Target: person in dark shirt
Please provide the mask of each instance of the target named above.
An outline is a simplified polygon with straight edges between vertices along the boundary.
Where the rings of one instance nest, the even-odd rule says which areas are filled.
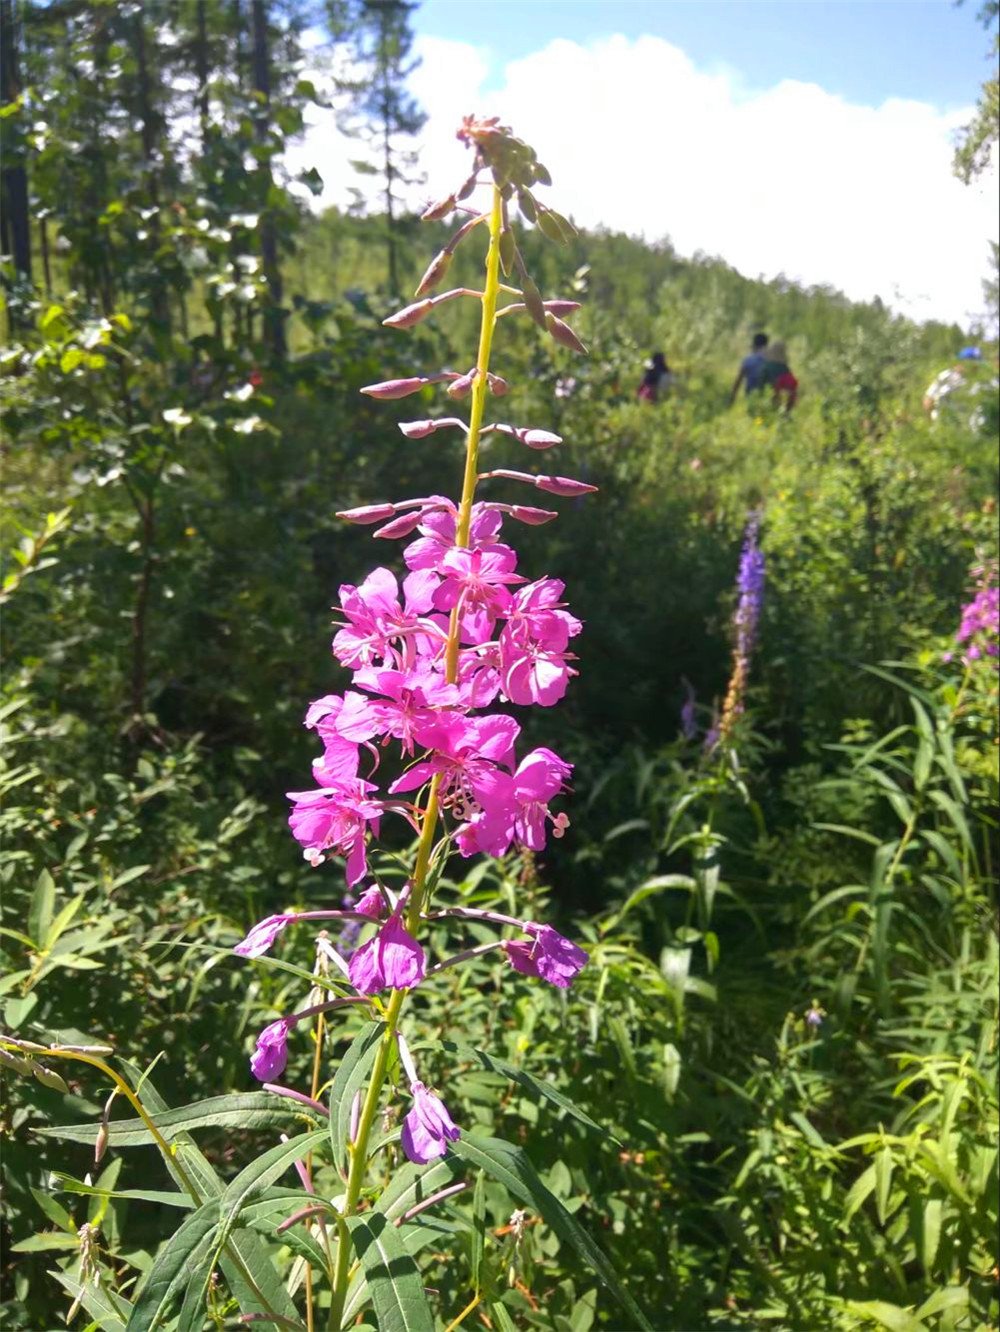
[[[676,382],[676,377],[670,370],[663,352],[656,352],[652,356],[636,394],[640,400],[656,402],[667,396],[670,389]]]
[[[730,395],[730,407],[736,400],[741,384],[745,384],[746,393],[751,394],[762,387],[765,362],[765,350],[768,344],[767,333],[759,332],[753,336],[751,352],[742,360],[738,374]]]

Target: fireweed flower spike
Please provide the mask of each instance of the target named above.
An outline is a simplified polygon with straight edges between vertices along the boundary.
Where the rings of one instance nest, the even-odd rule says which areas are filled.
[[[470,177],[428,214],[470,213],[428,267],[412,303],[383,321],[402,331],[423,320],[444,300],[474,300],[481,315],[476,363],[466,371],[407,371],[361,390],[372,400],[396,401],[436,385],[446,414],[402,423],[398,429],[413,445],[442,431],[441,458],[447,458],[451,431],[466,436],[459,498],[434,495],[345,509],[340,516],[384,541],[402,538],[404,572],[379,566],[358,583],[341,585],[334,611],[333,656],[351,675],[350,687],[312,702],[304,721],[319,743],[310,789],[291,792],[290,829],[317,870],[331,856],[344,858],[350,899],[346,910],[267,917],[236,948],[244,956],[261,957],[291,920],[335,916],[376,927],[346,962],[324,938],[317,945],[331,959],[354,993],[271,1024],[261,1033],[253,1059],[255,1077],[270,1082],[285,1069],[290,1025],[347,1002],[361,1005],[383,1024],[365,1085],[351,1117],[349,1165],[340,1214],[345,1221],[356,1214],[369,1181],[370,1146],[397,1046],[413,1093],[401,1138],[408,1159],[421,1164],[441,1157],[460,1132],[443,1103],[420,1079],[398,1030],[408,992],[448,965],[474,965],[487,949],[503,948],[514,970],[568,988],[587,960],[586,952],[548,926],[493,916],[480,922],[519,930],[524,938],[468,947],[429,972],[420,926],[455,913],[432,911],[431,895],[450,852],[499,856],[514,845],[537,853],[567,829],[567,816],[550,807],[565,796],[572,765],[546,747],[523,753],[519,724],[504,706],[550,706],[560,701],[576,673],[569,645],[583,627],[566,606],[560,581],[523,572],[503,529],[505,519],[536,526],[557,516],[552,510],[477,497],[480,481],[517,482],[572,500],[597,489],[571,477],[506,470],[479,472],[480,440],[492,429],[535,451],[557,447],[562,439],[541,427],[484,423],[487,401],[508,394],[509,382],[490,365],[502,294],[556,344],[579,351],[583,345],[565,321],[577,302],[543,301],[518,249],[511,215],[514,206],[549,239],[566,240],[573,227],[533,196],[550,178],[531,150],[496,121],[467,118],[458,133],[475,156]],[[392,816],[404,818],[419,834],[414,863],[399,899],[367,887],[369,845]],[[460,245],[486,232],[489,237],[482,290],[462,287],[430,298]],[[348,1226],[339,1226],[328,1323],[340,1332],[354,1258]],[[318,1024],[312,1100],[321,1082],[322,1031]],[[483,206],[459,207],[482,185],[489,192]],[[381,778],[382,758],[394,777]]]
[[[743,711],[752,655],[755,647],[765,581],[765,560],[758,544],[760,516],[754,512],[749,518],[745,531],[737,581],[738,602],[734,618],[735,640],[732,671],[719,727],[719,740],[727,739],[737,719]]]

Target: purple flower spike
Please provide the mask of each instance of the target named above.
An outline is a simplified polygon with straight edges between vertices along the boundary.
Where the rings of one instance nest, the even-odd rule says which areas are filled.
[[[280,1019],[266,1026],[257,1038],[256,1049],[250,1061],[251,1072],[256,1079],[262,1082],[272,1081],[283,1073],[286,1067],[288,1054],[287,1047],[288,1033],[292,1023],[287,1019]]]
[[[412,1162],[424,1164],[439,1158],[445,1154],[448,1142],[457,1140],[460,1136],[460,1129],[455,1125],[442,1101],[419,1082],[413,1082],[412,1089],[414,1101],[413,1107],[405,1117],[401,1141],[406,1156]]]
[[[423,980],[426,969],[424,948],[407,932],[401,921],[398,909],[374,938],[357,950],[349,962],[349,980],[359,993],[367,995],[375,994],[387,988],[398,989],[411,988]]]
[[[588,959],[587,953],[548,925],[539,926],[532,923],[526,926],[527,932],[533,936],[532,942],[510,941],[505,944],[506,951],[513,967],[522,974],[540,978],[560,988],[568,988]]]
[[[297,919],[293,913],[283,915],[272,915],[257,923],[233,949],[234,953],[247,958],[257,958],[267,953],[288,923]]]

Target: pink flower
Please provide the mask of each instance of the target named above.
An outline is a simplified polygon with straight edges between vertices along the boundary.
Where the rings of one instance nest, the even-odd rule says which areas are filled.
[[[501,715],[467,718],[454,714],[443,714],[436,727],[428,729],[421,742],[434,753],[409,768],[390,788],[392,794],[418,789],[435,774],[441,774],[440,795],[443,803],[460,819],[466,819],[479,812],[484,791],[491,783],[498,764],[509,767],[513,759],[513,744],[521,729],[513,718]]]
[[[295,914],[271,915],[254,925],[243,940],[233,947],[234,953],[247,958],[255,958],[265,955],[289,922],[293,921],[297,918]]]
[[[586,952],[547,925],[532,924],[527,924],[526,929],[532,937],[531,942],[519,941],[508,941],[504,946],[514,969],[525,975],[538,977],[560,988],[568,988],[588,959]]]
[[[322,852],[330,848],[347,858],[346,879],[349,886],[357,884],[366,872],[365,835],[369,822],[377,836],[382,804],[367,797],[375,788],[372,783],[356,778],[329,783],[323,789],[286,793],[295,804],[288,821],[294,836],[305,848],[306,858],[316,865],[323,862]]]
[[[469,643],[478,644],[489,640],[496,617],[505,616],[512,601],[507,585],[521,583],[526,579],[515,573],[516,555],[509,547],[496,546],[490,551],[454,547],[444,555],[437,567],[443,579],[432,596],[435,610],[448,611],[459,605],[463,639]]]
[[[287,1048],[288,1032],[293,1023],[290,1019],[281,1019],[266,1026],[258,1037],[255,1051],[250,1060],[251,1071],[256,1079],[262,1082],[268,1082],[281,1075],[287,1064]]]
[[[366,741],[379,732],[379,716],[366,696],[350,690],[344,696],[327,695],[311,704],[305,718],[306,728],[316,729],[324,742],[324,756],[313,765],[318,780],[323,786],[335,781],[354,779],[358,774],[358,744]]]
[[[577,672],[567,664],[566,649],[570,638],[580,632],[581,623],[561,608],[560,599],[564,586],[559,580],[543,579],[518,590],[499,639],[501,676],[505,694],[513,703],[552,706],[564,696],[570,677]]]
[[[405,754],[413,754],[415,744],[424,745],[423,734],[438,721],[439,709],[458,706],[460,699],[459,689],[445,681],[443,677],[428,670],[405,671],[390,669],[362,669],[355,674],[355,682],[363,688],[387,696],[378,700],[368,700],[370,708],[377,714],[380,732],[400,739]]]
[[[564,815],[552,816],[547,803],[561,791],[573,768],[547,748],[540,748],[533,751],[522,760],[513,776],[497,771],[488,780],[479,782],[478,793],[480,809],[459,834],[458,845],[462,854],[468,856],[478,851],[495,856],[503,855],[514,840],[527,849],[542,850],[546,843],[546,824],[551,821],[558,837],[568,823]]]
[[[403,585],[404,604],[400,606],[398,582],[390,570],[381,567],[373,570],[359,587],[345,585],[340,588],[340,607],[348,623],[333,637],[333,653],[342,664],[351,668],[380,664],[395,665],[398,658],[393,647],[417,628],[420,616],[429,609],[439,580],[428,572],[415,573],[406,578]]]
[[[454,547],[457,528],[457,509],[449,502],[445,502],[446,506],[422,515],[419,527],[422,536],[404,550],[404,558],[410,570],[429,569],[436,570],[444,556]],[[493,551],[497,549],[495,540],[502,523],[502,515],[482,504],[473,504],[471,514],[469,548]]]
[[[407,931],[400,920],[401,911],[398,907],[379,932],[352,955],[349,965],[349,980],[359,993],[369,995],[375,994],[386,988],[401,989],[411,988],[423,980],[426,968],[424,949]]]
[[[401,1141],[406,1156],[412,1162],[424,1164],[441,1157],[445,1154],[448,1142],[457,1140],[460,1136],[460,1130],[454,1123],[442,1101],[419,1081],[412,1083],[413,1107],[405,1117]]]

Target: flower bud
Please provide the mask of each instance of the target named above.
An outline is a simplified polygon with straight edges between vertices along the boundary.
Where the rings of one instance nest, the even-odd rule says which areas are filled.
[[[503,377],[487,372],[488,387],[493,395],[498,396],[505,396],[509,390],[509,384]]]
[[[438,285],[447,273],[452,261],[452,253],[446,249],[439,252],[432,260],[416,289],[415,295],[421,297]]]
[[[409,328],[422,321],[430,312],[434,304],[434,299],[429,297],[407,306],[382,321],[383,326],[394,328]]]
[[[478,182],[478,166],[470,175],[456,193],[456,201],[463,201],[471,195],[475,188]]]
[[[565,299],[553,299],[544,302],[545,310],[552,313],[553,315],[561,317],[572,313],[581,308],[581,302]]]
[[[554,519],[558,516],[557,512],[526,506],[512,505],[508,511],[515,520],[531,526],[541,525]]]
[[[398,538],[408,535],[419,525],[423,518],[424,510],[417,510],[413,512],[403,514],[376,530],[373,534],[373,538],[388,539]]]
[[[587,349],[574,332],[566,323],[550,312],[546,312],[545,319],[545,325],[547,330],[556,342],[570,349],[586,355]]]
[[[99,1127],[95,1143],[94,1166],[99,1165],[106,1151],[108,1145],[110,1136],[107,1122],[102,1121]]]
[[[458,418],[441,418],[399,423],[399,429],[407,439],[422,439],[443,428],[456,427],[462,429],[466,428],[465,422]]]
[[[348,522],[359,525],[368,525],[378,522],[382,522],[392,517],[395,512],[395,508],[391,503],[364,506],[344,511],[338,511],[335,516]]]
[[[445,198],[428,206],[421,215],[421,221],[435,221],[443,219],[454,209],[456,202],[455,194],[451,194]]]
[[[361,393],[379,400],[393,400],[408,396],[418,391],[432,380],[427,377],[412,377],[386,381],[360,388]]]
[[[446,390],[447,395],[454,399],[461,399],[468,395],[478,375],[478,371],[474,366],[469,372],[454,379],[448,386]],[[488,377],[492,379],[493,375]]]
[[[494,428],[501,433],[514,437],[521,443],[530,448],[541,450],[555,446],[562,442],[562,437],[552,432],[540,429],[517,427],[504,424],[497,424]]]
[[[564,497],[574,497],[596,492],[598,487],[574,479],[556,476],[538,476],[533,478],[534,484],[540,489]]]

